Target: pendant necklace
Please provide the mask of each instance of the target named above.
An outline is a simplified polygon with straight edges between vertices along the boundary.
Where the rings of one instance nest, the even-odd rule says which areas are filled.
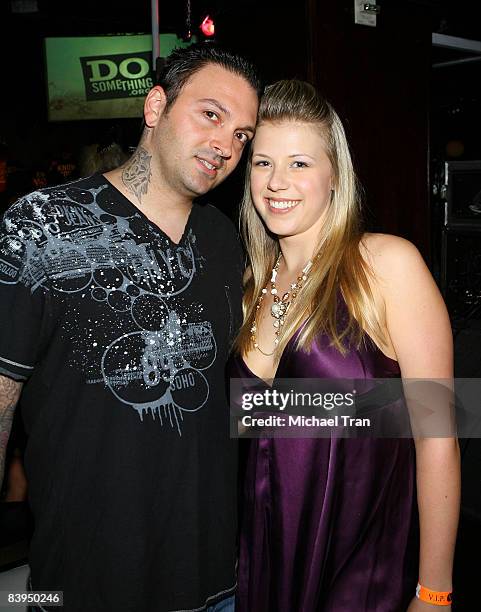
[[[253,324],[251,328],[251,339],[255,348],[265,356],[271,356],[276,352],[285,322],[285,318],[291,306],[297,297],[305,282],[311,269],[313,264],[311,260],[308,261],[295,282],[290,284],[290,290],[283,294],[282,298],[279,297],[277,288],[275,283],[280,263],[282,256],[281,252],[272,271],[270,282],[270,292],[273,297],[273,302],[270,309],[270,315],[274,318],[273,325],[275,330],[274,349],[272,352],[266,352],[261,349],[257,341],[257,314],[261,306],[263,300],[268,291],[267,286],[263,288],[257,302]]]

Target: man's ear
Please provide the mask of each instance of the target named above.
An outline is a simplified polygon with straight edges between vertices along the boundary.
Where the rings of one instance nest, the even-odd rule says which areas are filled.
[[[154,86],[147,95],[144,102],[144,120],[147,127],[155,127],[157,124],[165,109],[167,101],[165,92],[161,86]]]

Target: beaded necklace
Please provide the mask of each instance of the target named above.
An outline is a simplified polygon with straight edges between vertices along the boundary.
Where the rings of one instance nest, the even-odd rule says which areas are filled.
[[[263,288],[257,302],[253,324],[251,328],[251,337],[254,347],[265,356],[271,356],[276,352],[282,333],[282,329],[285,323],[285,318],[291,306],[297,297],[305,282],[312,267],[313,263],[310,259],[303,269],[295,282],[290,284],[290,290],[283,294],[282,298],[279,297],[277,288],[275,283],[280,263],[282,256],[281,252],[272,271],[270,282],[270,292],[273,296],[273,302],[270,309],[270,314],[274,318],[273,325],[275,330],[274,349],[272,352],[266,352],[261,349],[257,341],[257,314],[261,306],[263,300],[268,291],[267,286]]]

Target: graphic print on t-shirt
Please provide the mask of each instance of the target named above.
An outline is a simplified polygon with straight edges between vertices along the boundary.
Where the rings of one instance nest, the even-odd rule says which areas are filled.
[[[63,331],[75,345],[71,366],[81,368],[90,384],[103,383],[119,401],[137,411],[141,419],[147,411],[162,424],[168,423],[181,434],[184,414],[199,411],[209,398],[209,383],[204,373],[213,363],[218,352],[211,322],[203,319],[203,304],[191,302],[184,294],[202,268],[202,258],[196,248],[196,238],[191,228],[178,246],[152,227],[138,212],[129,210],[129,215],[119,215],[119,196],[107,183],[84,191],[71,184],[30,194],[9,210],[4,220],[6,232],[0,245],[0,282],[9,284],[21,282],[33,292],[42,288],[68,304],[69,314],[63,322]],[[89,308],[94,315],[81,323],[82,300],[90,301]]]

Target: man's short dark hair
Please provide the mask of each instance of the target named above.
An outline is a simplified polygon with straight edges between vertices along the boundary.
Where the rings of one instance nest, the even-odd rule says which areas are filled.
[[[164,89],[167,100],[166,110],[170,108],[177,98],[188,80],[197,72],[209,64],[217,65],[243,78],[249,83],[260,98],[262,91],[262,83],[254,65],[247,59],[237,54],[209,43],[197,43],[185,48],[175,49],[169,56],[160,62],[159,71],[157,75],[157,84]]]

